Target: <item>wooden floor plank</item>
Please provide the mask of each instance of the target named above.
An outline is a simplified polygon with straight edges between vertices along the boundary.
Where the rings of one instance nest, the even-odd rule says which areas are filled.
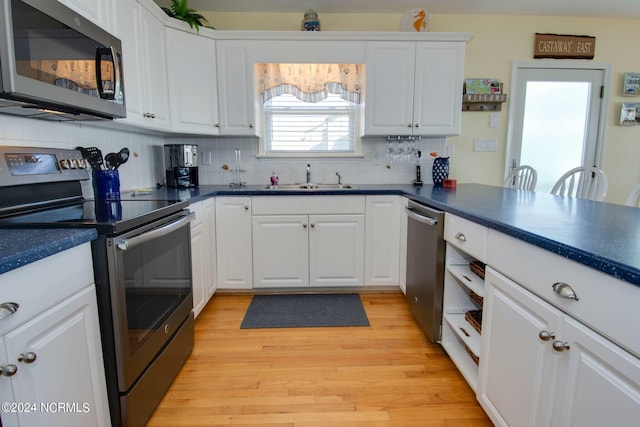
[[[370,327],[265,329],[239,329],[252,295],[216,294],[195,322],[196,343],[192,354],[148,423],[149,427],[181,426],[348,427],[399,427],[404,426],[471,427],[492,425],[476,400],[474,394],[441,347],[428,341],[414,321],[400,292],[361,293],[361,297],[370,322]]]

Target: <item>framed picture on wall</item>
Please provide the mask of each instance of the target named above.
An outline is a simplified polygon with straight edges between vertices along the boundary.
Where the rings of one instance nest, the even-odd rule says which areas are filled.
[[[631,125],[635,125],[640,124],[640,103],[623,103],[621,108],[620,125],[626,126]]]
[[[628,72],[624,74],[623,93],[624,96],[640,96],[640,73],[633,72]]]

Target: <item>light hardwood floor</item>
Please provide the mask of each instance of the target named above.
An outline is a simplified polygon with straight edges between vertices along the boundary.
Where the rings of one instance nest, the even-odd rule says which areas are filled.
[[[431,343],[417,327],[400,292],[384,293],[362,293],[361,296],[371,327],[271,329],[239,329],[240,325],[251,299],[250,295],[216,294],[195,322],[195,349],[148,423],[149,427],[172,426],[214,426],[218,425],[291,427],[392,426],[476,427],[492,425],[476,400],[474,394],[440,346]]]

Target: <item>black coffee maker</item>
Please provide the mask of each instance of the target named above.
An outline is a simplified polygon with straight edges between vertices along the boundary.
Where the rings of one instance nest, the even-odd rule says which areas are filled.
[[[164,152],[166,179],[166,183],[167,187],[198,187],[198,146],[186,144],[171,144],[164,146]]]

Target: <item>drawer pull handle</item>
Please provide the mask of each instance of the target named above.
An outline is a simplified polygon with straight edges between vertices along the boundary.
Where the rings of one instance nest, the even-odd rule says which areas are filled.
[[[544,341],[548,341],[554,339],[555,339],[555,335],[553,332],[549,332],[549,331],[544,330],[539,332],[539,336],[540,340]]]
[[[570,347],[569,343],[561,341],[554,341],[552,344],[553,350],[555,350],[557,352],[562,352],[570,349]]]
[[[37,355],[33,352],[26,352],[19,355],[18,360],[18,361],[24,363],[29,364],[33,363],[37,359]]]
[[[9,364],[4,366],[0,366],[0,375],[8,377],[11,377],[16,374],[18,369],[16,365],[12,364]]]
[[[0,319],[8,317],[14,314],[18,310],[19,306],[19,304],[14,302],[6,302],[1,304],[0,305]]]
[[[567,283],[561,282],[555,282],[552,287],[554,292],[562,298],[571,299],[578,301],[579,299],[574,291]]]
[[[467,241],[466,237],[463,233],[459,232],[453,236],[460,241],[465,242]]]

